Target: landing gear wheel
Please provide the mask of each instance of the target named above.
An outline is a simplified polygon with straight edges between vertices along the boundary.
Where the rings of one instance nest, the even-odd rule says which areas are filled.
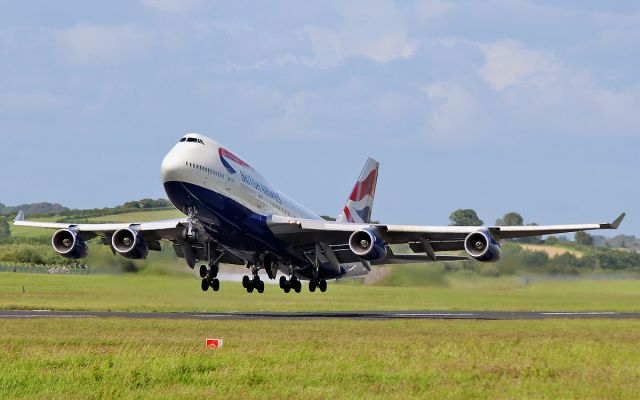
[[[316,281],[313,279],[312,278],[309,282],[309,291],[313,293],[316,289]]]
[[[256,285],[256,290],[257,288],[258,293],[263,293],[264,291],[265,286],[263,281],[259,280]]]
[[[326,280],[322,279],[321,281],[320,279],[319,285],[320,291],[324,293],[327,289],[327,284]]]
[[[209,266],[209,274],[210,278],[216,278],[219,272],[219,265],[215,264],[213,264]],[[202,274],[202,271],[201,272]]]
[[[302,286],[301,281],[300,281],[296,279],[295,284],[295,285],[294,289],[296,293],[300,293],[302,289]],[[293,282],[292,285],[293,287]]]
[[[211,282],[210,285],[213,291],[216,292],[219,290],[220,286],[220,282],[219,280],[214,278]]]
[[[283,291],[286,293],[290,293],[291,289],[291,287],[289,283],[290,282],[286,282],[285,286],[283,287]]]
[[[209,281],[207,279],[203,279],[202,278],[201,285],[202,290],[206,292],[209,288]]]
[[[287,284],[287,280],[285,276],[281,276],[279,280],[279,285],[281,289],[284,289]]]
[[[249,277],[245,275],[242,279],[242,286],[247,289],[250,287],[251,283],[251,281]]]
[[[208,269],[206,265],[201,265],[199,270],[199,274],[202,279],[206,278],[208,274]]]
[[[246,289],[248,293],[252,293],[254,289],[253,285],[251,283]]]

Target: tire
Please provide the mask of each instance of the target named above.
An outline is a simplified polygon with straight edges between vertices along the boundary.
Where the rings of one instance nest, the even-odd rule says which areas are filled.
[[[216,278],[219,273],[220,268],[218,263],[210,266],[210,274],[211,278]]]
[[[199,270],[199,274],[202,279],[206,278],[208,274],[208,270],[206,265],[201,265]]]
[[[201,289],[206,292],[209,288],[209,281],[205,279],[202,279],[201,284]]]
[[[242,286],[247,289],[248,289],[251,284],[250,278],[249,277],[245,275],[242,279]]]
[[[210,284],[211,287],[214,292],[215,292],[219,291],[220,285],[220,281],[217,279],[213,279]]]
[[[248,293],[252,293],[254,289],[253,285],[249,285],[246,289]]]
[[[263,293],[264,291],[265,285],[263,281],[258,281],[256,286],[258,293]]]
[[[281,276],[279,280],[279,285],[281,289],[284,289],[287,284],[287,280],[285,276]]]
[[[302,288],[302,286],[301,281],[297,280],[296,280],[295,284],[295,288],[294,289],[296,293],[300,293]]]
[[[290,282],[286,282],[284,288],[283,286],[283,291],[286,293],[290,293],[291,289],[291,287],[289,283]]]
[[[316,289],[316,281],[312,279],[312,280],[309,281],[309,291],[313,293]]]
[[[320,290],[322,293],[326,292],[327,288],[327,284],[326,280],[322,279],[321,281],[320,279],[319,286]]]

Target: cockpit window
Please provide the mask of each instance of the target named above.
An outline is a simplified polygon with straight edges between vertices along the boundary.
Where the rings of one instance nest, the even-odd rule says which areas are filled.
[[[203,145],[204,145],[204,141],[200,139],[191,137],[186,137],[188,138],[183,138],[179,141],[181,142],[185,142],[184,141],[188,142],[199,143]]]

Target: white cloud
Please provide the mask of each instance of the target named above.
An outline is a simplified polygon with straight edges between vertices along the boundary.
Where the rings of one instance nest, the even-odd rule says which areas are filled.
[[[144,54],[149,50],[151,39],[147,32],[134,26],[122,25],[116,26],[83,24],[75,26],[59,34],[59,42],[71,63],[82,65],[89,65],[117,63],[129,57],[138,57]]]
[[[414,7],[410,10],[416,18],[418,20],[422,22],[426,22],[434,19],[441,18],[456,9],[456,5],[451,2],[439,0],[421,0],[416,3]]]
[[[469,139],[487,132],[487,115],[483,113],[481,101],[469,90],[460,84],[452,82],[435,82],[426,86],[425,91],[433,106],[427,118],[426,135],[430,140],[437,140],[441,142],[459,143],[460,139]]]
[[[386,63],[401,58],[407,59],[413,56],[417,48],[417,42],[409,38],[402,16],[392,1],[384,1],[346,2],[337,3],[337,10],[343,21],[338,28],[331,28],[316,26],[308,26],[300,31],[309,37],[313,49],[314,57],[309,64],[325,67],[334,66],[349,56],[363,56],[380,63]]]
[[[180,13],[187,12],[197,7],[201,4],[201,0],[142,0],[142,4],[156,11],[167,13]]]
[[[559,70],[559,66],[552,55],[546,52],[532,50],[525,47],[519,43],[512,40],[500,40],[500,41],[489,43],[483,43],[476,45],[483,51],[485,58],[485,63],[479,70],[480,75],[498,91],[502,90],[509,86],[535,81],[542,84],[548,75],[553,74]]]

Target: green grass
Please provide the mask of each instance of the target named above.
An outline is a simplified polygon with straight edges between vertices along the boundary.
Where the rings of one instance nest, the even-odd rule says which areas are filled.
[[[221,292],[201,292],[199,279],[191,276],[90,275],[83,276],[21,274],[6,272],[0,274],[0,309],[63,309],[154,311],[306,311],[371,310],[534,310],[557,311],[640,311],[640,281],[634,280],[604,281],[541,281],[525,285],[515,278],[452,279],[448,287],[370,287],[352,284],[336,284],[330,281],[328,293],[309,293],[305,286],[303,293],[283,293],[277,286],[267,285],[265,294],[247,294],[238,282],[222,282]]]
[[[223,398],[242,399],[265,398],[413,398],[458,399],[528,398],[637,399],[640,395],[640,321],[571,320],[515,321],[220,321],[88,319],[50,319],[44,320],[0,320],[0,398],[88,399],[115,398]],[[224,347],[216,350],[204,349],[204,340],[208,337],[224,338]]]

